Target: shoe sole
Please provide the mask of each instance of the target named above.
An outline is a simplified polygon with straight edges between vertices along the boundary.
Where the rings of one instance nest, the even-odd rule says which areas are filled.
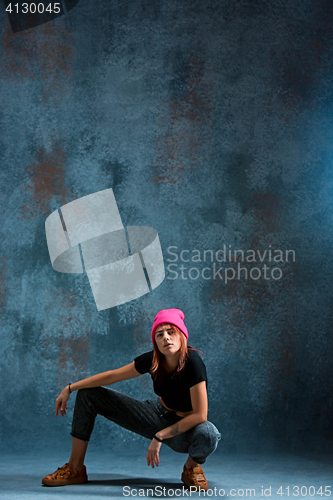
[[[202,491],[206,491],[210,488],[209,487],[205,488],[201,486],[197,486],[193,484],[192,484],[187,480],[187,476],[182,473],[181,480],[189,489],[195,487],[197,492]]]
[[[84,484],[88,482],[88,476],[82,476],[84,477],[73,478],[71,479],[55,480],[43,478],[42,480],[42,484],[46,486],[53,487],[71,485]]]

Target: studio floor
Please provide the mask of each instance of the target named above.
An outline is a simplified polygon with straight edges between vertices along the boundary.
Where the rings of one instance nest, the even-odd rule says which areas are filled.
[[[161,453],[161,462],[159,467],[154,469],[147,467],[145,460],[145,450],[125,450],[117,452],[101,452],[96,450],[88,451],[86,462],[89,483],[84,485],[50,488],[41,485],[41,478],[66,462],[68,458],[64,453],[55,452],[51,454],[32,453],[20,454],[12,453],[2,454],[0,462],[0,498],[5,500],[48,499],[72,499],[123,498],[130,497],[149,498],[202,497],[219,498],[226,497],[233,498],[254,497],[286,500],[288,498],[326,498],[333,497],[333,460],[329,457],[322,457],[307,455],[280,453],[272,455],[266,454],[244,455],[223,453],[218,451],[210,457],[204,467],[205,474],[211,489],[206,493],[195,493],[184,490],[180,477],[185,455],[176,454],[165,447]]]

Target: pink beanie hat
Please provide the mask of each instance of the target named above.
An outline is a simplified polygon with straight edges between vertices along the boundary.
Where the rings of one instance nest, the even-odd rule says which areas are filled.
[[[188,332],[186,327],[183,321],[184,319],[184,314],[181,310],[177,309],[166,309],[160,311],[156,314],[152,329],[152,341],[154,344],[155,331],[157,327],[161,324],[166,323],[172,324],[176,326],[180,329],[188,340]]]

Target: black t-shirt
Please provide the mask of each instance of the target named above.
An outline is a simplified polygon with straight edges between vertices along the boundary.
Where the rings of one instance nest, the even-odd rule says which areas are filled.
[[[190,388],[203,381],[207,381],[206,367],[201,357],[197,351],[189,349],[184,368],[179,377],[172,378],[173,373],[166,374],[161,384],[154,380],[154,391],[157,395],[162,397],[163,401],[168,408],[178,411],[187,412],[192,410],[190,395]],[[153,355],[153,351],[149,351],[139,356],[134,359],[135,367],[138,372],[142,374],[149,372],[152,364]]]

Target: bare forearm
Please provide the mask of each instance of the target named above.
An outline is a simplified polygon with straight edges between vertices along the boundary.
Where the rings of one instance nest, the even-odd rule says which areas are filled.
[[[158,438],[164,440],[173,437],[186,431],[207,420],[203,415],[197,414],[192,414],[185,417],[178,422],[158,432],[156,435]]]
[[[135,363],[133,362],[125,366],[94,375],[85,379],[81,380],[71,384],[70,388],[71,392],[81,389],[99,387],[105,385],[110,385],[115,383],[121,381],[129,379],[134,378],[140,375],[135,368]],[[68,392],[68,386],[63,390],[67,389]]]
[[[113,382],[112,370],[106,372],[100,373],[73,383],[71,383],[70,388],[71,392],[76,391],[80,389],[88,388],[99,387],[103,385],[111,385],[114,381]]]

